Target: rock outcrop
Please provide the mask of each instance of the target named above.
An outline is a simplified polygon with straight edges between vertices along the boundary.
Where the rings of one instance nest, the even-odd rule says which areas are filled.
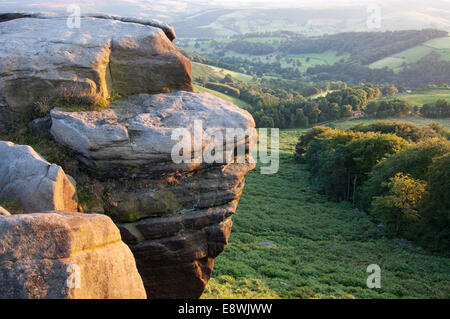
[[[155,93],[182,90],[192,91],[191,64],[171,42],[166,33],[170,34],[169,27],[155,27],[156,23],[147,22],[139,23],[123,22],[113,18],[99,18],[87,17],[81,18],[80,28],[69,28],[65,17],[32,17],[17,18],[0,23],[0,99],[0,120],[15,118],[20,116],[27,117],[36,103],[40,101],[51,104],[59,99],[77,101],[81,99],[103,99],[119,95],[125,96],[140,93]]]
[[[109,298],[113,299],[122,298],[138,299],[146,298],[146,294],[132,254],[128,247],[123,243],[118,229],[106,215],[74,213],[55,211],[53,212],[5,216],[0,216],[0,298],[25,298],[104,299]]]
[[[51,133],[58,142],[77,152],[82,162],[92,169],[93,174],[98,176],[115,174],[119,177],[129,176],[133,174],[139,177],[145,177],[178,169],[191,170],[195,168],[196,162],[185,166],[179,165],[174,165],[171,154],[172,149],[180,141],[171,138],[175,129],[184,128],[190,135],[190,141],[194,140],[195,120],[201,124],[203,137],[202,141],[193,147],[193,151],[203,152],[214,146],[215,140],[206,135],[206,130],[212,131],[209,135],[219,131],[222,136],[226,138],[226,130],[236,128],[253,129],[255,125],[254,120],[248,112],[227,101],[218,98],[208,93],[195,93],[181,91],[173,93],[149,95],[144,93],[115,101],[109,109],[101,111],[67,112],[57,109],[51,111],[52,126]],[[245,144],[246,135],[242,135],[234,144]]]
[[[51,112],[52,124],[51,133],[55,140],[76,152],[88,169],[108,187],[108,198],[104,208],[119,224],[124,240],[132,250],[149,296],[155,298],[196,298],[200,296],[210,276],[215,258],[226,247],[232,224],[231,219],[244,186],[244,175],[254,167],[249,154],[244,153],[239,161],[234,153],[238,147],[248,148],[249,144],[255,143],[256,136],[254,120],[249,113],[208,93],[175,92],[177,93],[149,95],[145,94],[133,96],[114,102],[109,109],[104,111],[66,112],[56,109]],[[194,133],[201,133],[203,137],[197,146],[192,145],[192,150],[204,155],[216,145],[222,145],[225,151],[227,143],[231,143],[232,160],[227,162],[175,164],[171,157],[171,152],[178,140],[172,140],[172,133],[179,128],[185,128],[190,140],[194,142]],[[248,135],[227,136],[227,129],[240,128],[248,131]],[[219,132],[224,138],[220,141],[211,139],[211,133]],[[201,123],[202,131],[195,131],[194,121]]]
[[[66,175],[61,167],[55,164],[51,164],[44,159],[29,146],[19,145],[9,142],[0,141],[0,199],[11,202],[18,202],[25,212],[39,212],[51,210],[56,210],[77,211],[78,204],[76,190],[74,181],[70,176]]]
[[[199,298],[211,274],[215,257],[222,252],[228,242],[234,213],[245,184],[245,174],[255,166],[249,151],[256,140],[255,124],[250,114],[234,105],[206,93],[193,93],[190,63],[171,42],[176,36],[171,27],[154,20],[140,20],[108,16],[82,17],[80,29],[68,29],[66,19],[36,15],[25,17],[14,15],[0,18],[0,44],[3,48],[0,53],[0,117],[8,124],[10,114],[28,114],[33,104],[44,99],[51,117],[32,122],[28,127],[39,132],[47,130],[51,120],[50,134],[61,146],[71,149],[79,161],[80,170],[94,180],[96,187],[91,189],[101,201],[101,207],[117,224],[124,240],[134,254],[148,297],[153,298]],[[83,109],[83,97],[115,97],[109,108],[98,111],[69,112],[60,102],[61,91],[65,100],[72,98],[80,102],[76,110]],[[185,162],[175,161],[173,155],[182,152]],[[229,135],[228,129],[241,129],[243,134]]]

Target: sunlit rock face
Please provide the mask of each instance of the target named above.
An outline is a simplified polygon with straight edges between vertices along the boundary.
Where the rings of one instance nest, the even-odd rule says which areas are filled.
[[[211,274],[215,257],[223,251],[230,235],[232,217],[243,189],[245,174],[254,167],[248,152],[239,156],[234,152],[241,147],[245,151],[256,139],[255,124],[250,114],[230,103],[206,93],[175,92],[177,93],[133,96],[114,102],[107,111],[64,112],[55,108],[51,113],[52,123],[51,133],[58,142],[75,151],[88,170],[107,185],[109,193],[103,209],[118,222],[125,242],[129,244],[133,252],[149,296],[155,298],[196,298],[200,296]],[[224,151],[231,142],[231,161],[222,163],[205,163],[175,164],[171,158],[177,139],[172,139],[172,135],[177,128],[185,128],[193,142],[196,134],[194,120],[201,124],[203,137],[197,146],[193,145],[192,150],[204,155],[218,142],[207,134],[220,132]],[[250,134],[237,135],[227,139],[227,128],[239,128]]]
[[[166,34],[173,36],[164,25],[160,27],[136,23],[123,22],[117,19],[96,18],[88,17],[81,18],[80,28],[69,28],[65,17],[39,18],[28,17],[15,19],[0,23],[0,97],[1,117],[11,118],[10,114],[28,116],[35,102],[42,100],[50,103],[60,95],[75,99],[80,96],[104,98],[120,95],[124,96],[139,93],[154,93],[181,90],[192,91],[191,64],[172,43]]]
[[[97,183],[101,199],[101,211],[111,217],[120,230],[124,242],[132,249],[148,298],[198,298],[202,293],[211,275],[215,257],[225,249],[231,231],[232,219],[245,184],[245,174],[255,166],[249,151],[257,138],[254,121],[250,114],[231,103],[205,93],[193,93],[190,63],[171,42],[176,35],[169,26],[153,21],[137,21],[133,19],[116,17],[82,17],[80,29],[69,29],[64,18],[21,17],[5,18],[0,24],[0,44],[5,48],[0,51],[0,128],[9,124],[12,115],[28,115],[34,104],[44,97],[51,107],[49,135],[63,147],[70,149],[78,160],[80,169]],[[99,111],[83,111],[69,112],[57,103],[59,95],[68,91],[70,97],[85,96],[114,97],[110,107]],[[188,148],[201,157],[188,163],[173,161],[172,152],[178,141],[172,138],[175,131],[180,128],[185,130],[183,135],[193,141]],[[225,152],[221,160],[204,161],[202,157],[211,155],[211,148],[221,144]],[[247,134],[228,137],[226,133],[227,129],[242,129]],[[201,138],[196,140],[196,123],[200,123]]]
[[[121,240],[120,232],[108,216],[96,214],[87,214],[58,211],[51,212],[4,216],[0,215],[0,245],[1,249],[0,260],[0,298],[40,299],[44,298],[57,299],[142,299],[147,297],[131,251]]]

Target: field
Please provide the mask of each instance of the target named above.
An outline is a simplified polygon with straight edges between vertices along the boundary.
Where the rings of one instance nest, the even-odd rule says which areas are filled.
[[[416,116],[407,116],[403,117],[390,117],[386,119],[364,118],[359,118],[348,120],[341,121],[337,121],[329,125],[329,126],[340,129],[344,130],[348,129],[353,126],[360,123],[369,124],[373,122],[382,120],[389,121],[394,121],[411,122],[417,125],[422,126],[428,125],[432,123],[438,123],[444,127],[450,130],[450,119],[435,119],[427,118]]]
[[[414,90],[409,93],[398,94],[393,97],[389,97],[386,99],[391,99],[396,98],[404,99],[408,101],[413,105],[422,106],[423,104],[436,102],[439,99],[444,99],[450,102],[450,89],[446,88],[426,88],[424,89]],[[380,98],[383,99],[387,98]]]
[[[195,80],[198,77],[205,76],[205,75],[212,78],[217,80],[222,79],[228,74],[234,78],[240,81],[251,81],[252,77],[249,75],[213,66],[203,64],[195,62],[192,62],[192,73]]]
[[[194,88],[196,92],[207,92],[212,94],[220,98],[231,102],[242,108],[246,109],[249,105],[249,104],[237,98],[233,97],[230,96],[217,91],[213,90],[197,85],[194,84]]]
[[[374,68],[382,68],[387,67],[397,72],[401,70],[406,65],[413,64],[415,63],[428,54],[434,51],[440,55],[442,60],[450,61],[450,37],[442,37],[444,38],[439,38],[428,41],[422,44],[385,58],[375,62],[369,65],[369,67]]]
[[[293,161],[294,148],[302,129],[280,131],[280,171],[273,175],[261,175],[259,169],[260,165],[246,176],[246,185],[233,221],[234,223],[229,243],[225,251],[216,259],[213,276],[201,298],[428,298],[450,298],[450,259],[432,255],[422,250],[404,247],[378,235],[376,226],[369,216],[360,211],[354,211],[349,203],[337,203],[329,201],[309,188],[308,174],[304,166]],[[378,264],[381,268],[381,289],[366,288],[367,269],[368,264]],[[357,121],[342,121],[341,127],[353,126]],[[259,243],[263,241],[273,243],[277,247],[269,247]]]
[[[282,67],[290,67],[297,68],[300,72],[304,72],[310,67],[318,65],[331,65],[341,60],[341,59],[346,60],[349,58],[349,54],[337,55],[336,51],[331,50],[321,53],[295,54],[283,54],[278,51],[265,55],[256,55],[242,54],[231,51],[225,51],[225,56],[232,57],[230,56],[243,58],[254,62],[273,63],[279,61]],[[183,48],[196,53],[207,56],[216,56],[220,50],[214,48],[213,40],[202,39],[200,40],[186,38],[179,40],[178,45]],[[257,42],[271,44],[273,47],[278,48],[280,42],[286,40],[281,37],[252,37],[250,36],[245,38],[245,42]],[[234,40],[226,38],[227,39],[215,39],[215,42],[222,44],[226,44]]]

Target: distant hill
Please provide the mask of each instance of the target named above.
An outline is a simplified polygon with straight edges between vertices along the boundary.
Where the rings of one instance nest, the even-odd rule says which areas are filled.
[[[360,1],[345,4],[327,3],[321,6],[310,4],[302,7],[296,6],[288,7],[228,8],[230,9],[220,8],[207,10],[177,19],[172,22],[180,38],[218,38],[254,32],[261,32],[281,30],[293,31],[311,35],[331,34],[350,31],[375,31],[367,27],[368,11],[368,2]],[[377,31],[434,28],[450,31],[450,8],[447,1],[416,1],[412,0],[407,4],[403,1],[384,2],[381,6],[381,26]]]
[[[440,38],[433,39],[424,43],[385,58],[379,60],[370,64],[369,67],[373,69],[382,68],[386,67],[393,70],[395,72],[399,72],[407,66],[417,63],[420,59],[433,52],[437,53],[442,61],[450,61],[450,37],[442,37]]]
[[[189,56],[193,61],[209,64],[202,56],[223,63],[217,66],[252,75],[263,76],[279,76],[283,72],[289,78],[297,78],[306,73],[309,68],[320,66],[331,66],[337,63],[357,63],[364,66],[370,64],[372,68],[390,67],[390,63],[394,63],[391,68],[397,67],[407,63],[414,63],[430,52],[437,51],[445,62],[450,56],[450,46],[448,32],[434,29],[427,29],[423,30],[415,30],[376,32],[349,32],[313,37],[289,31],[282,31],[245,34],[228,38],[214,39],[177,39],[176,44],[188,51],[195,52],[198,56]],[[404,52],[408,53],[402,59]]]

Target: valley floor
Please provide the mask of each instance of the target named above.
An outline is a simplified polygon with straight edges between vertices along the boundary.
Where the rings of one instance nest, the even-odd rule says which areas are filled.
[[[303,165],[296,163],[293,159],[294,149],[301,130],[280,130],[280,171],[273,175],[260,175],[259,166],[247,175],[245,188],[236,213],[233,219],[234,223],[229,244],[224,252],[216,259],[213,276],[201,298],[450,298],[450,259],[415,248],[404,247],[378,234],[376,225],[366,213],[353,210],[350,204],[332,202],[309,188],[308,173]],[[366,270],[369,264],[378,264],[381,268],[381,289],[367,289],[366,281],[369,274]],[[273,243],[277,247],[269,247],[259,243],[263,241]]]

